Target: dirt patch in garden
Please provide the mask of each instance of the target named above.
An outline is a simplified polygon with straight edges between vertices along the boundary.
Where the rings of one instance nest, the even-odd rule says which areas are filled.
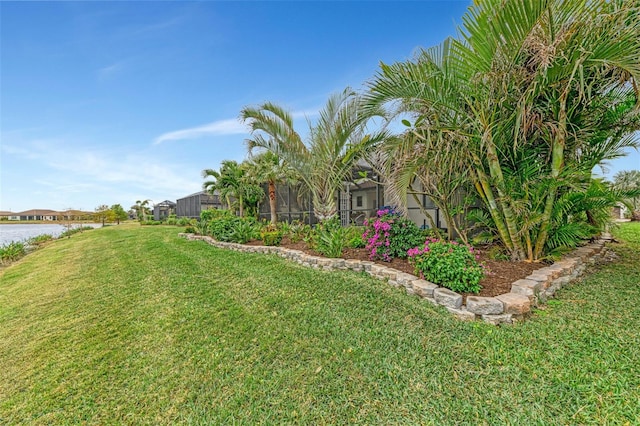
[[[488,250],[476,249],[476,252],[480,257],[479,261],[485,265],[486,275],[480,283],[482,288],[478,296],[491,297],[510,292],[512,283],[519,279],[523,279],[534,271],[547,265],[540,263],[518,262],[499,260],[492,260],[487,255]],[[415,274],[414,267],[405,259],[394,258],[391,262],[384,262],[380,260],[374,260],[375,263],[388,267],[390,267],[406,273]],[[289,239],[285,237],[279,246],[291,249],[299,250],[311,255],[318,256],[322,256],[321,254],[309,248],[305,242],[300,242],[292,243]],[[348,248],[343,251],[342,258],[347,259],[365,260],[369,261],[369,255],[366,249],[356,249]],[[263,245],[262,241],[258,240],[246,243],[250,245]],[[466,300],[467,294],[463,294]]]

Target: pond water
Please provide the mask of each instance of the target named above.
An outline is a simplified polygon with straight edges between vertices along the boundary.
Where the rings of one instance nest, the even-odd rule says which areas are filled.
[[[49,234],[56,237],[66,230],[65,226],[58,224],[2,224],[0,227],[0,245],[8,244],[13,241],[23,241],[36,236],[44,234]],[[101,227],[101,224],[84,224],[74,224],[74,227],[81,226],[91,226],[95,228]]]

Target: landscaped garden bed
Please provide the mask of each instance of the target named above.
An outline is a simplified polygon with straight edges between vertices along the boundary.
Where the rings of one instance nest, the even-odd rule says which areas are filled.
[[[481,320],[496,325],[521,321],[531,313],[531,308],[542,304],[559,289],[581,275],[588,264],[604,253],[604,240],[598,240],[576,250],[561,260],[550,265],[532,269],[518,268],[518,273],[506,274],[501,277],[503,282],[509,274],[514,281],[501,286],[505,290],[501,294],[498,285],[489,286],[493,293],[480,293],[476,295],[460,294],[425,280],[407,271],[408,262],[397,258],[395,262],[378,262],[362,259],[362,251],[353,249],[340,258],[326,258],[308,247],[307,243],[293,243],[277,246],[265,246],[256,240],[249,241],[245,244],[217,241],[211,237],[188,234],[180,234],[185,238],[203,240],[214,246],[240,251],[277,254],[305,266],[325,270],[346,270],[363,271],[376,278],[384,280],[397,287],[404,287],[409,294],[414,294],[436,305],[441,305],[461,320]],[[511,263],[517,265],[525,262],[493,261],[493,264],[502,264],[501,270],[508,270]],[[359,258],[350,258],[349,253],[358,253]],[[401,264],[403,269],[395,268]]]
[[[477,295],[491,297],[510,291],[512,282],[524,278],[540,268],[545,267],[546,263],[535,263],[520,261],[496,260],[489,257],[488,248],[475,251],[480,256],[479,260],[485,267],[485,275],[480,282],[482,288]],[[373,262],[385,267],[390,267],[405,273],[415,274],[415,267],[406,259],[394,258],[389,262],[379,260]],[[289,238],[283,237],[280,247],[302,251],[311,255],[322,256],[305,242],[291,242]],[[369,254],[365,248],[344,248],[341,258],[367,261],[371,260]],[[251,240],[246,245],[256,246],[263,245],[262,240]],[[469,293],[464,293],[465,297]]]

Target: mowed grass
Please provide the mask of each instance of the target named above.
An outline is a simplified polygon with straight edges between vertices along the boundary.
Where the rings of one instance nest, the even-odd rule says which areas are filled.
[[[621,258],[560,292],[555,300],[525,323],[499,328],[481,323],[461,323],[445,311],[363,275],[350,272],[322,272],[301,267],[274,256],[231,252],[176,237],[181,228],[122,225],[90,231],[51,244],[0,272],[0,424],[450,424],[639,424],[640,413],[640,224],[625,224],[616,234],[627,242],[611,245]]]

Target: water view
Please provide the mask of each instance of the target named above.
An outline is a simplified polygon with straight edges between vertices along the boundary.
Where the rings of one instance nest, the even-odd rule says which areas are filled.
[[[44,234],[49,234],[57,238],[67,228],[60,224],[4,224],[0,226],[0,245],[9,243],[13,241],[23,241],[36,236]],[[101,224],[84,223],[82,224],[74,224],[74,227],[79,226],[91,226],[95,228],[101,227]]]

